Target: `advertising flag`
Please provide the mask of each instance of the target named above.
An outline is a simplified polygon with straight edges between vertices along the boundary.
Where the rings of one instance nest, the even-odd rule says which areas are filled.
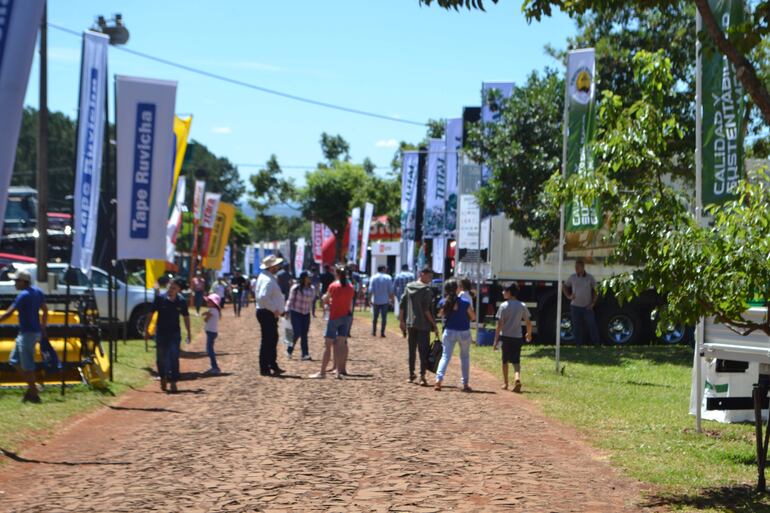
[[[361,212],[359,207],[357,207],[352,209],[350,230],[349,233],[348,259],[354,261],[358,252],[358,242],[359,232],[360,214]]]
[[[322,263],[323,257],[322,247],[323,245],[323,224],[319,223],[312,222],[312,241],[313,259],[315,263],[320,264]]]
[[[297,240],[296,246],[294,266],[295,272],[295,276],[298,276],[304,267],[305,245],[305,238],[303,237]]]
[[[235,216],[235,206],[231,204],[222,202],[218,202],[218,208],[216,214],[213,218],[213,225],[210,232],[208,251],[204,252],[203,266],[208,269],[222,269],[222,264],[233,220]]]
[[[445,131],[446,143],[446,183],[445,206],[445,221],[444,226],[445,234],[452,238],[454,237],[457,226],[458,188],[458,170],[460,154],[462,149],[463,129],[463,118],[447,119]]]
[[[699,50],[698,57],[701,61],[701,72],[698,78],[701,82],[702,142],[702,166],[701,192],[703,205],[719,204],[734,198],[733,191],[744,175],[744,121],[746,105],[744,91],[737,77],[735,68],[726,57],[717,50],[704,53]],[[731,27],[739,26],[747,20],[745,1],[740,0],[709,0],[710,7],[723,32],[727,33]]]
[[[502,115],[502,107],[501,102],[512,95],[515,85],[513,82],[482,82],[482,96],[481,119],[482,124],[498,123]],[[489,178],[490,171],[488,167],[482,166],[481,170],[482,174],[481,179],[484,184]],[[496,94],[491,94],[492,91],[496,91]]]
[[[188,139],[192,120],[192,116],[181,118],[175,115],[173,128],[174,134],[174,146],[173,175],[173,180],[171,186],[172,195],[169,198],[169,207],[172,208],[174,204],[178,202],[176,193],[177,189],[177,184],[180,176],[186,150],[188,143]],[[181,205],[185,202],[183,196]]]
[[[425,238],[431,238],[441,236],[444,232],[446,184],[446,144],[444,139],[431,139],[428,146],[427,167],[423,223],[423,234]]]
[[[8,190],[11,181],[21,123],[23,104],[39,27],[42,17],[45,0],[1,0],[0,5],[0,213],[5,213]],[[2,233],[3,216],[0,216],[0,233]]]
[[[230,274],[231,270],[230,261],[231,263],[231,248],[228,244],[224,250],[224,252],[218,274],[222,276]]]
[[[74,234],[72,240],[71,265],[90,276],[96,239],[103,150],[107,83],[107,64],[109,37],[100,33],[86,31],[83,36],[78,117],[78,127],[76,151],[76,162],[73,217]]]
[[[565,173],[567,177],[574,175],[587,176],[593,174],[594,166],[591,144],[593,140],[596,114],[595,109],[595,59],[594,48],[569,51],[567,65],[566,127],[566,160]],[[600,207],[597,200],[591,206],[577,200],[567,203],[565,218],[566,222],[566,231],[572,232],[598,229],[601,225]]]
[[[433,246],[432,251],[432,264],[431,266],[435,273],[443,276],[445,263],[446,247],[446,237],[435,237],[432,241]]]
[[[172,82],[124,76],[117,76],[116,81],[117,164],[117,259],[166,259],[166,234],[168,215],[168,201],[173,173],[172,163],[174,158],[173,127],[176,91],[176,83]]]
[[[373,213],[373,203],[366,202],[364,209],[364,217],[362,237],[361,248],[361,253],[359,263],[359,270],[362,272],[366,272],[366,268],[368,244]],[[354,258],[353,254],[352,258]]]
[[[204,255],[208,254],[212,228],[213,228],[219,205],[221,196],[219,193],[206,192],[204,196],[203,209],[201,222],[201,226],[203,229],[203,238],[201,250],[201,254]]]
[[[193,219],[197,221],[201,219],[203,210],[203,202],[205,190],[205,181],[201,180],[196,180],[195,185],[193,203]]]
[[[414,240],[416,232],[417,198],[417,184],[419,160],[419,152],[415,151],[406,151],[402,153],[402,179],[401,202],[401,221],[402,239],[407,240]]]

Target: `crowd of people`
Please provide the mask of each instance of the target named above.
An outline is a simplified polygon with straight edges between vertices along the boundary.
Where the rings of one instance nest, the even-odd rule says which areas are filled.
[[[393,278],[382,265],[364,286],[362,277],[353,264],[303,270],[294,282],[281,255],[269,255],[261,261],[259,276],[249,279],[236,270],[228,283],[221,277],[209,286],[202,274],[197,273],[190,284],[196,315],[206,306],[203,315],[207,354],[210,360],[209,374],[220,374],[215,347],[226,296],[233,302],[236,317],[253,295],[260,332],[259,368],[262,376],[280,376],[286,372],[278,366],[279,323],[283,318],[287,358],[291,359],[299,341],[302,361],[311,361],[308,336],[310,325],[320,298],[326,323],[320,369],[307,377],[321,380],[329,374],[340,380],[347,375],[348,347],[357,295],[363,286],[372,309],[371,336],[386,337],[387,318],[392,307],[398,306],[399,325],[408,347],[408,382],[428,386],[427,371],[435,371],[434,390],[441,391],[455,347],[459,345],[462,391],[470,392],[470,368],[471,324],[476,318],[473,287],[470,280],[450,278],[444,282],[441,298],[435,298],[433,287],[434,271],[428,267],[421,269],[416,278],[405,265]],[[156,363],[161,390],[177,392],[183,321],[188,345],[191,337],[189,303],[182,294],[187,284],[181,279],[165,279],[151,306],[154,322],[148,323],[144,339],[154,336],[156,347]],[[35,346],[45,335],[48,313],[43,292],[35,286],[29,273],[22,271],[11,276],[19,293],[14,303],[0,317],[1,323],[18,311],[19,332],[8,362],[17,368],[28,386],[23,401],[40,402],[35,382]],[[533,327],[528,308],[518,297],[519,287],[514,282],[503,290],[504,301],[497,309],[493,348],[502,350],[503,388],[521,392],[521,351],[523,343],[532,341]],[[576,272],[564,282],[564,294],[569,299],[576,335],[580,343],[586,331],[593,343],[599,342],[593,308],[597,300],[596,281],[585,269],[583,262],[577,261]],[[438,365],[431,365],[431,334],[443,347]],[[513,384],[509,380],[509,368],[514,367]]]

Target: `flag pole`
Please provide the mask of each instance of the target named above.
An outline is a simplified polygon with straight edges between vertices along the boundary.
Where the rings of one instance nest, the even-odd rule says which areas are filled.
[[[696,10],[696,153],[695,157],[696,167],[696,178],[695,191],[696,199],[695,212],[696,222],[700,227],[703,223],[702,209],[703,205],[702,190],[702,139],[702,71],[701,44],[698,37],[701,31],[702,23],[700,13]],[[703,386],[701,349],[704,337],[704,320],[701,316],[697,324],[693,359],[695,370],[696,406],[695,410],[696,426],[696,432],[702,433],[702,410]]]
[[[561,341],[561,322],[563,303],[563,271],[565,227],[565,203],[560,204],[560,217],[558,246],[557,299],[555,337],[556,335],[555,350],[555,372],[560,373]],[[564,88],[563,135],[562,178],[566,179],[567,165],[568,131],[568,113],[569,99],[568,95],[569,87],[569,72],[567,68]]]

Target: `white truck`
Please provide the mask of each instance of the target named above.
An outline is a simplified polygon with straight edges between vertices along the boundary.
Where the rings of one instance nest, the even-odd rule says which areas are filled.
[[[517,282],[521,290],[519,299],[526,303],[532,313],[538,340],[543,343],[554,343],[555,339],[558,281],[558,255],[554,253],[548,255],[534,266],[525,265],[525,251],[533,245],[530,241],[513,233],[504,214],[489,217],[489,240],[482,243],[481,248],[488,248],[488,261],[480,266],[483,283],[481,291],[481,312],[486,319],[491,321],[495,314],[497,305],[502,301],[502,288],[510,282]],[[651,291],[621,306],[613,296],[602,296],[596,306],[596,316],[603,342],[614,344],[632,344],[650,340],[655,337],[656,321],[651,317],[659,298]],[[598,259],[585,258],[586,268],[598,281],[628,269],[621,267],[607,267]],[[661,341],[669,343],[690,342],[693,335],[692,328],[674,326],[665,330]],[[562,304],[561,335],[564,342],[568,343],[574,340],[568,302],[565,296]],[[563,263],[563,281],[574,272],[574,256]],[[460,263],[457,268],[461,274],[474,275],[476,263]]]
[[[128,328],[129,336],[136,337],[141,335],[146,321],[146,317],[154,297],[154,291],[140,286],[128,285],[117,279],[117,302],[116,317],[120,323],[128,322]],[[70,285],[71,294],[84,294],[89,290],[93,290],[100,318],[107,321],[108,313],[108,274],[101,269],[94,266],[90,280],[81,270],[74,269],[76,283]],[[65,274],[68,266],[63,263],[48,263],[49,273],[53,275],[54,289],[45,283],[41,288],[46,292],[54,292],[58,294],[64,294],[66,290]],[[14,282],[8,278],[9,268],[0,274],[0,294],[16,294]],[[36,264],[14,264],[15,269],[27,271],[34,277],[36,276]]]

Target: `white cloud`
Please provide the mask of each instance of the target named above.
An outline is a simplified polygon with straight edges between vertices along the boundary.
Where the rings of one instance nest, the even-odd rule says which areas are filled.
[[[384,139],[378,140],[375,144],[376,147],[381,148],[393,148],[398,147],[398,141],[395,139],[392,138],[388,139]]]
[[[221,126],[219,127],[213,127],[211,130],[212,133],[219,134],[231,134],[232,132],[232,128],[228,126]]]

